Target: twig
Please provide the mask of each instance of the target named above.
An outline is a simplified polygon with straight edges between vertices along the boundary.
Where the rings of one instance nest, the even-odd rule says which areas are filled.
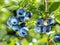
[[[45,12],[47,12],[47,0],[44,0],[44,2]]]

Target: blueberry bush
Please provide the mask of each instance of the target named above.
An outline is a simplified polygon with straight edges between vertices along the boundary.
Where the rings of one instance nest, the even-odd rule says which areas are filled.
[[[0,0],[0,45],[60,45],[60,0]]]

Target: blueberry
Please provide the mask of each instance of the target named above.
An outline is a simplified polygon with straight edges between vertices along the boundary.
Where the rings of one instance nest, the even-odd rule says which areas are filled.
[[[20,22],[24,22],[25,21],[24,17],[18,17],[18,19]]]
[[[31,12],[26,12],[25,17],[25,19],[27,19],[31,18],[32,15]]]
[[[12,17],[11,16],[10,21],[12,25],[17,25],[18,23],[18,19],[16,17]]]
[[[21,27],[25,27],[25,22],[24,22],[20,24]]]
[[[43,26],[44,22],[44,20],[42,19],[38,19],[37,22],[37,26]]]
[[[48,18],[48,24],[55,24],[55,20],[52,18]]]
[[[45,33],[50,31],[51,30],[51,26],[43,26],[43,32],[45,32]]]
[[[20,17],[25,16],[25,10],[23,8],[19,8],[17,11],[17,16]]]
[[[20,26],[16,25],[12,25],[10,21],[10,20],[6,23],[15,31],[16,31],[20,29]]]
[[[19,30],[20,27],[18,25],[18,19],[16,17],[12,16],[13,17],[10,17],[8,21],[7,22],[7,23],[14,31]]]
[[[18,19],[17,18],[13,16],[12,18],[11,16],[7,22],[7,23],[11,28],[12,26],[13,25],[17,25],[18,23]]]
[[[12,25],[9,19],[7,22],[7,25],[11,27],[12,27]]]
[[[55,35],[54,38],[55,43],[56,42],[60,42],[60,35]]]
[[[16,26],[12,26],[12,28],[15,32],[16,31],[20,30],[21,27],[18,25],[14,25]]]
[[[53,36],[60,36],[60,34],[56,34]]]
[[[20,36],[22,37],[26,37],[28,34],[28,29],[26,28],[22,28],[18,31]]]
[[[44,31],[42,29],[44,28],[41,26],[36,26],[35,29],[35,31],[39,33]]]
[[[18,24],[18,22],[17,18],[13,17],[12,19],[11,17],[11,24],[14,25]]]

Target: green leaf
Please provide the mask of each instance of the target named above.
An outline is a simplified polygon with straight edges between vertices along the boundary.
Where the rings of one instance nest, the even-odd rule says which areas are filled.
[[[24,38],[21,42],[22,45],[28,45],[28,41],[25,39]]]
[[[14,37],[11,37],[10,39],[10,43],[7,45],[15,45],[16,43],[17,41],[18,43],[18,38]]]
[[[2,39],[6,34],[6,30],[0,30],[0,40],[2,40]]]
[[[39,5],[39,9],[38,7],[39,10],[44,12],[45,11],[44,6],[45,5]]]
[[[2,41],[4,41],[9,42],[10,38],[10,37],[11,36],[7,35],[3,37]]]
[[[47,42],[48,38],[46,35],[42,35],[44,36],[40,39],[39,38],[39,43],[42,44],[46,42]]]
[[[60,25],[60,15],[57,15],[55,19],[57,23],[59,23]]]
[[[2,6],[4,4],[4,0],[0,0],[0,6]]]
[[[60,3],[60,2],[55,2],[49,7],[48,11],[49,9],[49,13],[53,12],[54,11],[59,7]]]

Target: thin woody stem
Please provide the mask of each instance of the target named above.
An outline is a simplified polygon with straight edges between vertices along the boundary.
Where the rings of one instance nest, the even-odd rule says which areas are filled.
[[[47,0],[44,0],[44,2],[45,12],[47,12]]]

